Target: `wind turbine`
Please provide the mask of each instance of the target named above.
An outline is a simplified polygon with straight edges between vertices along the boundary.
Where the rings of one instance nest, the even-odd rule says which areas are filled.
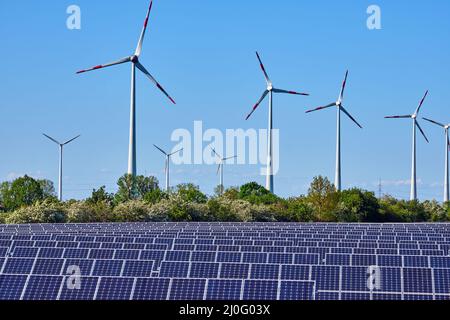
[[[450,147],[449,132],[450,124],[445,125],[443,124],[430,119],[424,118],[423,119],[441,127],[444,129],[445,137],[445,169],[444,190],[444,203],[449,202],[449,151]]]
[[[215,156],[218,158],[219,162],[217,173],[218,175],[220,172],[220,182],[219,186],[220,190],[220,194],[223,194],[224,186],[224,180],[223,182],[224,175],[223,168],[226,162],[227,161],[231,159],[237,158],[237,156],[235,156],[224,158],[218,154],[214,148],[212,146],[211,148]]]
[[[155,79],[140,62],[139,58],[142,52],[142,48],[150,14],[153,4],[153,0],[152,0],[149,6],[137,47],[133,55],[121,59],[110,63],[93,67],[89,69],[81,70],[76,73],[79,74],[117,65],[130,62],[131,64],[131,92],[130,115],[130,130],[129,145],[128,168],[128,174],[135,176],[137,172],[136,165],[136,88],[136,68],[146,75],[162,93],[166,95],[174,105],[175,102],[159,83]]]
[[[256,55],[265,78],[267,86],[261,97],[255,105],[250,113],[246,118],[247,121],[255,111],[266,97],[269,94],[269,110],[268,133],[267,169],[266,180],[266,189],[273,193],[274,191],[273,163],[273,98],[273,93],[279,93],[297,95],[307,96],[310,94],[273,88],[273,84],[268,75],[260,57],[257,51]]]
[[[341,111],[352,120],[358,127],[362,129],[362,127],[348,111],[344,107],[342,103],[344,99],[344,94],[346,86],[348,75],[348,70],[345,75],[345,78],[342,84],[341,90],[337,101],[325,106],[319,107],[312,110],[306,111],[306,113],[309,113],[329,108],[333,107],[337,107],[337,137],[336,160],[335,183],[335,187],[337,191],[341,191],[342,187],[341,182],[341,125]]]
[[[417,184],[416,161],[416,128],[418,128],[428,144],[429,141],[417,120],[418,115],[425,100],[428,94],[428,89],[420,102],[414,114],[410,115],[394,116],[388,116],[384,118],[389,119],[395,119],[408,118],[413,120],[413,130],[412,153],[412,166],[411,185],[410,200],[413,201],[417,200]]]
[[[169,176],[169,169],[170,160],[171,156],[183,150],[183,148],[176,151],[177,152],[168,153],[156,145],[154,145],[154,147],[164,154],[166,159],[165,165],[165,169],[166,187],[166,191],[168,192],[170,191]]]
[[[59,146],[60,153],[59,162],[59,176],[58,193],[58,197],[59,201],[62,201],[62,184],[63,164],[63,147],[67,145],[80,137],[82,135],[79,135],[74,138],[67,141],[63,143],[61,143],[55,139],[44,133],[43,134],[44,136],[55,143]]]

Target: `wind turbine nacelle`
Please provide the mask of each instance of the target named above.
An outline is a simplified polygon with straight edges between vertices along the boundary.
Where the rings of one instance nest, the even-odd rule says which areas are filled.
[[[130,57],[131,62],[135,63],[138,62],[138,57],[135,55],[134,55]]]

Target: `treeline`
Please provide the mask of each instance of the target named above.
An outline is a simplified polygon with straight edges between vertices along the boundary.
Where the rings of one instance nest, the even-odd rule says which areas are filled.
[[[0,185],[0,223],[16,224],[29,223],[55,223],[126,222],[205,221],[240,222],[441,222],[450,221],[450,206],[433,201],[422,202],[398,200],[388,195],[378,200],[373,193],[356,188],[338,192],[326,177],[314,177],[307,195],[285,199],[272,194],[263,187],[254,182],[220,192],[222,188],[218,187],[214,196],[208,196],[201,192],[197,186],[190,184],[180,184],[168,193],[161,190],[158,181],[155,177],[134,176],[126,175],[118,180],[118,193],[108,193],[104,187],[94,190],[89,198],[81,201],[75,200],[59,202],[55,195],[53,183],[47,180],[36,180],[27,176]]]

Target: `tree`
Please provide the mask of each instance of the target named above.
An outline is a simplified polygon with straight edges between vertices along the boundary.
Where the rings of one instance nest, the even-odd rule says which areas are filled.
[[[356,188],[342,191],[339,195],[340,205],[337,214],[337,221],[342,222],[381,222],[381,216],[379,211],[380,207],[378,201],[373,192],[364,191]]]
[[[150,176],[151,177],[139,176],[135,176],[127,174],[118,179],[118,183],[119,189],[115,196],[115,203],[121,203],[132,200],[141,200],[144,198],[145,194],[159,188],[159,184],[157,178]]]
[[[245,200],[253,204],[265,204],[267,205],[276,203],[280,199],[275,195],[268,190],[255,182],[251,182],[241,186],[240,190],[238,195],[239,199]]]
[[[313,208],[319,220],[324,221],[333,221],[333,215],[337,207],[338,201],[338,194],[335,188],[328,179],[320,176],[314,178],[309,189],[308,193],[307,200]]]
[[[92,193],[90,198],[86,199],[86,202],[90,204],[95,204],[103,202],[107,204],[112,204],[114,197],[114,195],[110,193],[106,192],[106,187],[102,186],[99,190],[93,189]]]
[[[25,176],[17,179],[12,182],[3,182],[0,187],[0,199],[3,206],[6,211],[13,211],[22,207],[31,205],[38,201],[41,201],[53,197],[53,184],[47,180],[36,180],[26,175]]]
[[[208,199],[208,197],[200,191],[199,187],[194,185],[195,184],[181,184],[176,187],[176,196],[180,197],[182,201],[186,202],[201,203],[206,203]]]

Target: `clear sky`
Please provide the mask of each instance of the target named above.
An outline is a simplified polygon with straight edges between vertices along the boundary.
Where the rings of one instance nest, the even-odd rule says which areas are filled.
[[[362,131],[346,118],[342,121],[343,187],[356,186],[377,192],[379,178],[383,181],[383,192],[402,198],[408,198],[411,155],[411,122],[407,120],[384,120],[384,115],[413,113],[426,89],[431,90],[421,115],[450,124],[450,41],[450,2],[446,0],[421,1],[353,0],[334,1],[278,0],[214,0],[155,0],[141,61],[179,103],[174,107],[141,73],[137,77],[137,164],[139,174],[154,174],[163,182],[164,159],[153,147],[153,142],[169,149],[175,144],[169,140],[174,129],[183,128],[193,131],[194,120],[202,120],[204,128],[230,129],[267,128],[267,105],[266,101],[248,122],[244,118],[266,87],[254,53],[258,49],[274,84],[285,89],[308,91],[312,97],[275,96],[274,126],[280,129],[280,170],[275,180],[275,191],[283,197],[305,193],[313,176],[321,174],[334,180],[336,114],[333,109],[307,115],[303,111],[336,100],[346,68],[350,70],[345,105],[364,127]],[[77,70],[121,58],[134,52],[149,0],[118,1],[92,0],[25,1],[0,1],[0,62],[2,79],[0,89],[1,145],[0,180],[7,180],[25,174],[57,181],[58,149],[42,136],[43,131],[63,141],[82,133],[81,138],[65,149],[65,198],[84,198],[94,188],[104,185],[113,192],[117,178],[126,172],[128,147],[130,67],[124,65],[79,76],[74,74]],[[418,158],[419,198],[442,198],[444,170],[443,130],[421,121],[431,143],[418,136]],[[210,195],[218,182],[216,166],[200,165],[173,166],[172,183],[193,182]],[[264,177],[259,175],[259,166],[228,165],[225,169],[225,186],[239,185],[252,180],[264,184]],[[379,5],[382,13],[382,30],[368,30],[366,9],[371,4]],[[67,7],[73,3],[81,8],[81,30],[67,30]]]

